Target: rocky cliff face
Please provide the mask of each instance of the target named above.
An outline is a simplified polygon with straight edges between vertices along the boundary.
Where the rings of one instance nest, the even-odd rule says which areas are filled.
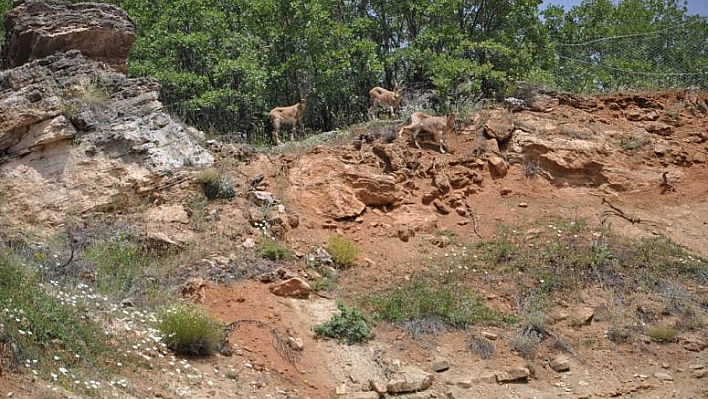
[[[3,49],[2,68],[7,69],[17,67],[29,62],[40,59],[53,54],[70,50],[78,50],[88,58],[106,63],[122,72],[126,71],[125,61],[135,40],[135,27],[125,12],[116,6],[109,4],[86,3],[70,4],[58,2],[33,2],[21,0],[14,2],[14,7],[5,17],[7,43]]]
[[[163,110],[158,98],[160,86],[158,82],[149,78],[127,78],[120,70],[134,33],[124,12],[114,7],[98,4],[64,5],[64,10],[72,10],[72,18],[59,18],[50,14],[42,15],[39,10],[52,12],[61,6],[35,3],[20,3],[6,17],[8,32],[8,45],[3,52],[5,57],[3,64],[16,67],[0,71],[0,194],[12,210],[34,213],[37,222],[52,222],[69,209],[79,213],[114,202],[117,196],[138,190],[142,182],[155,181],[179,168],[212,164],[213,156],[199,145],[201,132],[177,123]],[[85,40],[88,31],[98,37],[94,42]],[[66,50],[74,46],[80,50]]]

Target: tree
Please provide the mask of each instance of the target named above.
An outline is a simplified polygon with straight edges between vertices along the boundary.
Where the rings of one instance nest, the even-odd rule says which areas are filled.
[[[708,44],[708,26],[704,18],[686,16],[686,8],[674,0],[624,0],[616,4],[609,0],[586,0],[566,13],[558,7],[549,7],[544,13],[546,30],[557,51],[558,61],[554,82],[562,88],[579,91],[614,90],[624,88],[659,88],[677,86],[706,85]]]

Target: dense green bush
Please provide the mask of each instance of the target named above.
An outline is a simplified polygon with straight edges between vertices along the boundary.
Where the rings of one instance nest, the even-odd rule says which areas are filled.
[[[258,255],[265,259],[269,259],[274,261],[278,261],[288,259],[292,256],[292,251],[287,247],[278,242],[277,240],[265,237],[260,237],[257,241],[257,251]]]
[[[345,268],[352,266],[358,254],[358,248],[356,244],[339,235],[334,235],[329,240],[327,250],[335,264],[340,267]]]
[[[324,323],[314,326],[313,330],[318,337],[325,337],[344,341],[350,344],[365,342],[371,339],[372,335],[372,328],[371,323],[364,313],[359,309],[355,307],[348,307],[341,302],[337,302],[337,306],[341,313],[336,315],[330,320]]]
[[[676,337],[678,332],[676,328],[670,325],[664,324],[655,324],[657,325],[650,326],[647,330],[647,334],[653,341],[660,342],[670,342],[674,341]]]
[[[89,373],[94,376],[98,369],[103,371],[105,355],[114,351],[109,342],[109,338],[93,320],[86,317],[80,300],[69,304],[65,300],[68,295],[61,291],[51,292],[44,288],[37,269],[31,262],[7,250],[0,245],[0,345],[8,344],[3,350],[3,356],[9,356],[11,367],[17,370],[28,359],[34,359],[39,362],[30,366],[45,372],[55,371],[60,366],[71,367],[79,374],[85,375]]]
[[[398,286],[372,295],[367,301],[379,317],[387,321],[396,323],[420,320],[438,320],[447,325],[458,328],[466,328],[469,324],[480,323],[504,323],[513,321],[513,317],[506,315],[487,306],[482,298],[474,293],[471,288],[464,284],[462,275],[454,271],[440,273],[432,269],[430,272],[418,273],[411,276],[409,280]]]
[[[185,302],[181,302],[165,308],[158,315],[157,329],[163,334],[163,342],[172,350],[179,354],[198,355],[210,355],[217,349],[222,337],[222,325],[211,317],[207,311],[200,308],[193,304]]]
[[[232,183],[227,180],[219,169],[213,168],[209,168],[202,171],[197,175],[196,180],[201,184],[203,192],[207,198],[211,200],[219,198],[233,198],[235,195],[235,191]]]

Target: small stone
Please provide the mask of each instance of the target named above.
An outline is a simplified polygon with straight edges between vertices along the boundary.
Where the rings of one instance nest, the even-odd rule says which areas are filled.
[[[459,386],[457,387],[468,389],[479,382],[479,379],[475,378],[468,377],[458,381],[453,385]]]
[[[570,368],[570,363],[569,359],[565,356],[559,356],[555,358],[549,364],[552,369],[557,372],[561,372],[568,371]]]
[[[507,187],[503,187],[500,191],[500,195],[503,197],[506,196],[512,192],[512,189]]]
[[[450,368],[450,364],[448,360],[437,360],[432,363],[432,369],[436,372],[443,372],[449,369]]]
[[[500,383],[509,382],[513,379],[511,377],[507,372],[501,371],[503,372],[499,372],[495,373],[495,378],[496,382]]]
[[[654,146],[654,153],[659,157],[661,157],[667,154],[669,150],[668,146],[662,144],[658,144]]]
[[[450,209],[443,203],[439,200],[437,199],[432,202],[432,203],[435,208],[437,212],[443,215],[446,215],[450,213]]]
[[[488,339],[493,341],[498,339],[498,335],[494,333],[486,331],[483,331],[479,334]]]
[[[387,393],[397,394],[411,392],[423,391],[429,388],[433,382],[433,375],[423,371],[414,367],[409,366],[405,368],[387,383]]]
[[[703,368],[705,369],[700,369],[692,370],[691,375],[694,378],[700,379],[706,377],[707,374],[708,376],[708,369]]]
[[[491,174],[494,179],[501,178],[505,177],[508,171],[508,165],[506,161],[502,158],[497,156],[490,156],[488,160],[489,169]]]
[[[524,202],[522,202],[517,205],[521,208],[526,208],[528,207],[528,203]]]
[[[479,378],[480,381],[486,383],[496,383],[497,381],[497,377],[495,373],[491,372],[487,372],[480,375]]]
[[[509,375],[512,379],[513,380],[527,379],[530,375],[530,371],[528,368],[524,367],[518,367],[508,370]]]
[[[255,241],[253,238],[249,237],[242,243],[242,246],[245,248],[254,248],[256,245]]]
[[[653,375],[658,379],[664,381],[673,381],[673,377],[668,373],[662,372],[658,372]]]
[[[370,380],[369,383],[371,390],[380,394],[385,393],[386,393],[386,385],[384,382],[376,380]]]
[[[302,339],[301,338],[293,337],[288,337],[288,346],[289,346],[294,350],[298,351],[302,351],[304,348],[304,344]]]
[[[348,390],[346,384],[343,383],[335,387],[335,391],[336,395],[342,395],[347,394]]]
[[[590,325],[594,317],[594,309],[589,307],[584,307],[586,308],[582,308],[578,311],[577,316],[578,320],[584,325]]]
[[[496,378],[497,382],[502,383],[518,381],[525,380],[530,376],[530,372],[528,368],[522,367],[516,367],[504,372],[496,372]]]
[[[304,299],[308,298],[312,290],[308,283],[304,280],[298,277],[295,277],[275,284],[270,287],[270,291],[274,294],[280,296]]]

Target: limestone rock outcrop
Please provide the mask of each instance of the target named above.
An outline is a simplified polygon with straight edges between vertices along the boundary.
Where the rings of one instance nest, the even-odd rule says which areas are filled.
[[[125,11],[112,4],[90,3],[71,4],[55,2],[15,1],[14,6],[5,16],[6,26],[6,42],[2,54],[2,69],[14,68],[45,57],[70,50],[79,50],[86,58],[107,63],[120,72],[126,72],[125,61],[136,38],[135,27]]]
[[[63,213],[70,209],[77,213],[100,209],[110,204],[127,204],[130,196],[145,195],[146,185],[153,187],[181,167],[209,165],[214,161],[212,154],[199,145],[203,133],[174,121],[158,100],[160,84],[153,78],[129,78],[104,61],[123,64],[133,39],[120,37],[134,35],[131,23],[120,9],[104,4],[67,5],[17,2],[15,7],[6,17],[8,43],[4,51],[4,63],[15,67],[0,71],[0,190],[12,211],[24,213],[40,223],[59,223]],[[97,47],[103,44],[114,49],[91,53],[84,48],[83,33],[72,36],[64,33],[85,31],[94,35]],[[39,36],[56,39],[56,51],[47,56],[49,46]],[[71,18],[61,13],[57,16],[40,12],[53,12],[54,8],[72,10]],[[91,19],[101,14],[100,32],[88,28],[96,22]],[[64,51],[72,46],[81,49]]]

